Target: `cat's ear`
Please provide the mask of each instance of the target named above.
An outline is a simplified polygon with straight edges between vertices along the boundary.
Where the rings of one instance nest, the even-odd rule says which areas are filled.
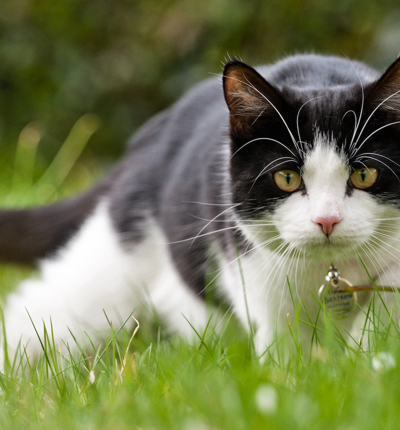
[[[368,97],[368,100],[371,104],[371,108],[375,110],[380,104],[379,111],[386,111],[396,115],[398,117],[400,117],[400,59],[399,57],[373,85],[371,92]]]
[[[230,112],[230,119],[231,129],[234,134],[239,136],[245,135],[257,120],[261,116],[279,112],[282,103],[282,99],[278,91],[263,78],[256,70],[242,62],[235,60],[228,62],[225,66],[223,76],[223,83],[225,99]]]

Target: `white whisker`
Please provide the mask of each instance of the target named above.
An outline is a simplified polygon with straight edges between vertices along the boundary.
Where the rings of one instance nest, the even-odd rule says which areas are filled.
[[[262,137],[260,138],[256,138],[251,140],[243,145],[237,150],[232,154],[231,159],[241,150],[250,144],[259,141],[271,141],[277,143],[283,147],[293,155],[293,157],[296,157],[295,153],[288,148],[285,144],[273,138]],[[295,158],[294,159],[297,163],[297,161]]]
[[[288,125],[284,119],[282,115],[272,102],[262,93],[252,84],[248,81],[246,77],[245,78],[247,83],[250,88],[251,88],[255,91],[270,104],[277,113],[280,118],[284,124],[295,146],[296,146],[296,140],[293,135]]]
[[[357,116],[354,110],[349,110],[345,112],[345,113],[342,117],[342,121],[348,113],[352,113],[354,116],[354,121],[355,121],[353,133],[352,138],[349,145],[349,148],[351,151],[352,147],[354,138],[356,134],[357,130],[358,121]]]
[[[399,181],[400,181],[399,177],[397,175],[387,164],[380,160],[376,159],[376,158],[365,155],[360,155],[357,160],[357,161],[362,158],[371,159],[376,161],[382,164],[390,170],[396,177]]]
[[[356,122],[355,128],[353,134],[350,144],[350,149],[352,148],[354,140],[355,137],[359,127],[363,113],[365,96],[364,93],[364,87],[361,80],[360,76],[352,61],[350,60],[349,60],[351,65],[353,69],[356,74],[359,81],[362,94],[362,98],[361,102],[360,113],[358,119]]]
[[[319,96],[312,98],[308,100],[304,103],[302,105],[299,109],[297,113],[296,119],[297,133],[298,133],[299,143],[302,142],[299,125],[299,117],[300,113],[304,106],[305,106],[312,101],[313,101],[317,99],[322,97],[323,96]]]
[[[227,76],[223,76],[228,79],[232,79],[247,86],[251,88],[270,104],[270,105],[276,112],[282,121],[286,128],[289,134],[296,149],[298,150],[298,147],[295,139],[288,125],[284,119],[282,115],[272,102],[263,94],[252,84],[247,80],[246,76],[244,76],[245,82],[239,79],[234,78]]]
[[[217,215],[211,220],[201,229],[193,240],[195,240],[210,224],[216,219],[221,216],[225,214],[240,204],[235,204],[221,212]]]
[[[374,238],[378,240],[383,243],[383,245],[392,249],[396,251],[398,251],[398,249],[388,243],[376,235],[372,235],[370,239],[374,244],[375,242],[377,246],[379,246],[382,251],[386,253],[386,255],[391,255],[395,260],[396,261],[400,262],[400,258],[397,256],[396,256],[391,252],[380,244],[375,241],[371,238]]]
[[[396,95],[400,93],[400,90],[397,91],[386,98],[380,103],[377,106],[372,112],[367,119],[364,124],[359,134],[359,137],[360,138],[365,128],[369,122],[372,117],[379,108],[390,99]],[[354,146],[354,150],[356,148],[357,144],[359,139],[358,138],[357,141]],[[350,157],[351,158],[353,155],[350,156]],[[358,147],[357,152],[359,149]],[[368,137],[369,138],[371,135]]]
[[[232,203],[209,203],[205,202],[191,201],[183,201],[183,203],[192,203],[201,205],[214,206],[232,206]]]
[[[381,154],[377,153],[363,153],[362,156],[366,155],[377,156],[384,158],[388,160],[394,164],[400,167],[400,164],[397,163],[390,158]],[[361,157],[360,155],[358,158]],[[357,160],[358,159],[354,160],[357,161]]]
[[[195,240],[204,237],[219,233],[220,232],[231,230],[238,230],[238,226],[232,226],[224,228],[215,230],[213,230],[213,231],[194,236],[180,240],[172,241],[167,242],[167,244],[177,244]]]
[[[368,135],[359,146],[360,147],[355,147],[353,151],[351,152],[350,157],[351,158],[353,158],[361,148],[367,140],[368,140],[374,135],[378,132],[390,126],[395,125],[400,123],[400,121],[397,121],[390,123],[380,127],[376,130]]]
[[[267,168],[272,164],[282,159],[287,158],[291,158],[289,157],[280,157],[279,159],[275,160],[267,165],[267,166],[263,168],[256,178],[254,180],[252,185],[250,189],[250,191],[252,190],[257,180],[263,175],[267,173],[271,170],[280,166],[287,163],[287,160],[284,161],[276,165],[274,165],[268,169]]]

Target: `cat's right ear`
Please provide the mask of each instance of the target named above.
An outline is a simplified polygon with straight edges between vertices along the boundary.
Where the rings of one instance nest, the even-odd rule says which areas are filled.
[[[371,109],[378,108],[383,112],[388,112],[395,115],[398,119],[399,115],[400,105],[400,58],[396,59],[375,83],[371,84],[372,90],[368,97],[368,101],[371,105]]]
[[[259,118],[264,115],[275,114],[280,111],[282,103],[282,99],[278,91],[263,78],[256,70],[242,62],[234,60],[229,62],[225,66],[223,76],[223,83],[225,99],[230,112],[230,123],[232,133],[239,137],[245,137],[249,132]]]

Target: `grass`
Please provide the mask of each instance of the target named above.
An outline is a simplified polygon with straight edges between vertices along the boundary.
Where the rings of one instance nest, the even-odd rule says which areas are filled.
[[[377,294],[365,317],[365,337],[369,337],[372,351],[366,352],[341,338],[322,308],[320,318],[326,320],[324,337],[318,350],[303,344],[298,332],[299,325],[311,323],[300,321],[295,300],[293,314],[289,320],[292,337],[276,339],[275,352],[267,351],[262,361],[255,355],[249,338],[235,321],[231,320],[218,335],[211,327],[206,333],[199,333],[198,341],[191,345],[177,338],[165,336],[160,328],[140,327],[135,335],[125,329],[115,332],[111,323],[108,337],[99,348],[94,346],[75,355],[62,356],[52,338],[50,326],[43,340],[45,355],[34,364],[19,357],[7,368],[5,375],[0,375],[0,429],[180,429],[184,430],[239,429],[398,429],[400,420],[400,351],[399,328],[381,304]],[[67,139],[57,157],[48,169],[38,162],[35,152],[41,136],[33,124],[22,132],[12,164],[3,157],[0,197],[5,206],[41,203],[59,198],[86,187],[95,180],[100,168],[87,167],[76,160],[90,135],[96,128],[94,118],[86,117],[74,126],[71,139]],[[30,275],[30,270],[7,266],[0,269],[2,297],[22,279]]]

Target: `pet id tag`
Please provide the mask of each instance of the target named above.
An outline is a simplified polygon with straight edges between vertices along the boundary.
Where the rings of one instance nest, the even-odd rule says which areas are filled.
[[[345,291],[343,287],[352,287],[352,284],[347,280],[341,277],[336,267],[331,266],[326,277],[325,276],[326,282],[320,287],[318,295],[320,300],[324,303],[326,311],[333,317],[337,319],[342,319],[348,316],[354,308],[357,301],[357,296],[355,292]]]

